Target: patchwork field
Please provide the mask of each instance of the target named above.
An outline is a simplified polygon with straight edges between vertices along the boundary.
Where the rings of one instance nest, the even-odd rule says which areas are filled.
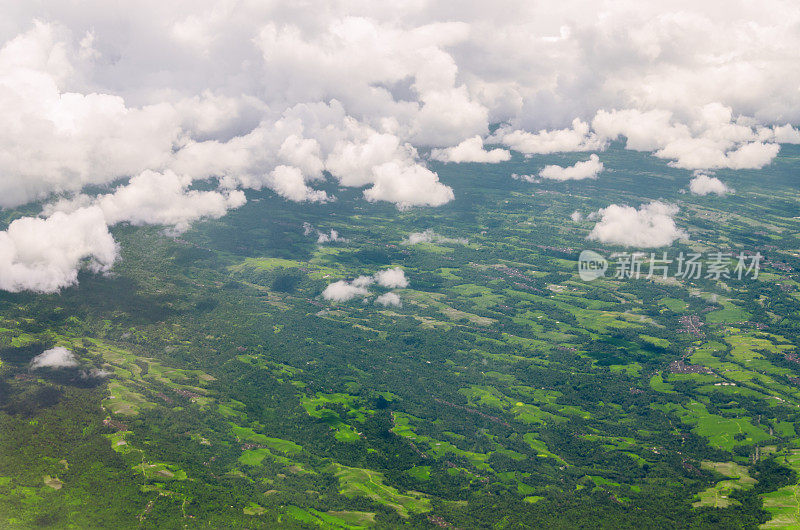
[[[800,299],[797,295],[800,221],[788,213],[799,198],[793,176],[798,149],[788,146],[756,186],[745,172],[725,172],[737,194],[722,198],[678,193],[689,174],[643,154],[610,147],[604,182],[530,184],[509,178],[555,157],[516,158],[499,165],[436,166],[444,182],[457,183],[461,194],[448,207],[404,210],[361,200],[353,190],[342,190],[335,202],[291,208],[265,190],[222,219],[200,223],[178,238],[147,227],[118,226],[123,258],[110,277],[89,275],[59,296],[0,293],[0,518],[2,527],[100,528],[93,511],[121,521],[119,527],[364,528],[666,527],[798,527],[798,435],[800,425]],[[585,239],[594,223],[569,217],[575,210],[588,214],[613,202],[637,204],[658,197],[681,204],[676,220],[707,248],[758,250],[768,258],[760,281],[697,279],[580,279],[576,261],[582,248],[613,252]],[[31,358],[56,345],[73,351],[77,365],[62,369],[31,369]],[[362,290],[352,299],[328,299],[321,293],[339,280]],[[379,283],[375,274],[400,268],[406,283]],[[320,243],[304,222],[325,233],[335,228],[342,239]],[[677,242],[669,251],[690,251],[698,242]],[[427,233],[430,240],[412,245],[410,233]],[[754,235],[748,226],[757,226],[781,236]],[[709,223],[712,212],[728,221]]]

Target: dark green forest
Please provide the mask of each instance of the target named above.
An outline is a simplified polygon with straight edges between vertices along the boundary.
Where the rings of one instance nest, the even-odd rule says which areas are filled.
[[[760,171],[718,171],[737,192],[724,197],[685,194],[691,174],[654,157],[613,146],[603,155],[607,171],[596,181],[528,183],[510,178],[544,164],[572,164],[583,155],[520,156],[501,164],[430,165],[457,194],[445,207],[402,210],[362,199],[359,190],[329,188],[337,200],[323,204],[292,204],[268,192],[248,192],[248,204],[218,220],[198,222],[185,234],[171,235],[156,227],[115,226],[122,257],[109,275],[82,273],[78,285],[53,295],[0,293],[0,526],[7,528],[744,528],[800,524],[800,277],[800,212],[797,182],[800,148],[785,145],[773,164]],[[669,253],[759,252],[765,259],[757,279],[579,279],[577,264],[580,250],[622,251],[585,239],[594,222],[569,220],[574,210],[587,214],[614,203],[637,206],[655,199],[680,205],[675,221],[691,235],[668,248]],[[408,287],[369,286],[367,295],[336,303],[321,296],[329,284],[397,267],[403,269]],[[32,358],[56,345],[75,353],[77,367],[31,369]],[[336,230],[345,240],[318,243],[316,231]],[[389,291],[398,295],[401,305],[375,303]],[[428,240],[411,245],[408,234],[428,231]],[[4,224],[26,212],[8,211]]]

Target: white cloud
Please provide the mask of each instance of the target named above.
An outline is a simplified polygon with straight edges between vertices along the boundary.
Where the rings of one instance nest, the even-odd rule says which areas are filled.
[[[759,169],[770,163],[778,153],[780,146],[775,143],[766,143],[760,140],[772,140],[778,137],[789,139],[793,136],[790,129],[766,130],[745,119],[733,117],[731,108],[713,102],[693,111],[693,120],[688,124],[678,123],[671,112],[663,110],[642,111],[631,109],[608,112],[600,109],[592,122],[592,127],[600,137],[610,140],[626,137],[626,148],[643,151],[653,151],[655,156],[671,160],[670,165],[687,169]]]
[[[331,283],[326,287],[322,293],[324,299],[337,302],[342,302],[351,300],[358,297],[364,297],[369,295],[369,286],[377,282],[380,286],[388,288],[403,288],[409,285],[408,281],[403,270],[397,267],[377,272],[371,276],[363,275],[358,277],[351,281],[342,280]]]
[[[750,142],[742,144],[735,150],[726,153],[726,163],[723,167],[734,169],[760,169],[771,163],[780,150],[780,145],[772,143]]]
[[[0,115],[2,119],[0,130],[0,207],[12,207],[32,200],[45,198],[53,192],[76,191],[89,184],[101,184],[154,167],[159,167],[166,163],[180,133],[178,114],[170,105],[158,103],[137,108],[127,107],[123,99],[115,95],[94,93],[83,94],[64,90],[73,71],[67,47],[59,41],[54,26],[37,22],[32,29],[5,43],[0,49]]]
[[[95,378],[102,379],[110,377],[114,373],[104,369],[93,368],[87,372],[85,371],[82,372],[82,376],[84,379],[91,378]]]
[[[371,202],[382,200],[395,203],[401,209],[406,209],[413,206],[440,206],[454,199],[454,194],[452,189],[438,181],[438,176],[429,170],[418,165],[410,166],[404,166],[396,162],[388,162],[375,168],[375,181],[372,187],[364,191],[364,197]]]
[[[70,200],[61,200],[45,208],[45,212],[60,211],[73,211],[78,208],[93,204],[102,210],[107,224],[112,225],[124,222],[139,226],[147,224],[168,225],[179,231],[185,231],[191,222],[201,218],[218,218],[226,214],[229,209],[237,208],[246,202],[244,193],[238,190],[227,192],[188,190],[192,182],[189,177],[182,177],[169,170],[159,173],[147,170],[132,178],[127,185],[117,188],[113,193],[100,195],[95,198],[82,195]]]
[[[78,272],[83,266],[95,272],[109,271],[117,256],[117,245],[108,230],[102,210],[94,206],[87,208],[81,208],[69,213],[57,212],[46,218],[23,218],[13,221],[5,231],[0,232],[0,289],[13,292],[28,290],[39,292],[54,292],[76,283]]]
[[[497,163],[510,160],[511,155],[508,150],[497,148],[488,151],[484,149],[483,141],[480,136],[476,136],[467,139],[455,146],[445,149],[434,149],[431,153],[431,159],[438,160],[444,162],[463,163],[463,162],[486,163]]]
[[[635,109],[631,109],[608,111],[602,109],[597,112],[592,122],[592,128],[602,139],[615,140],[621,136],[626,138],[626,148],[641,151],[654,151],[676,140],[691,135],[686,125],[672,123],[672,112],[665,110],[656,110],[642,111]]]
[[[329,284],[322,293],[324,299],[337,302],[344,302],[360,296],[366,296],[370,292],[364,287],[355,285],[343,280]]]
[[[641,206],[639,209],[624,205],[613,204],[596,212],[595,216],[600,218],[590,233],[588,238],[602,243],[640,248],[649,248],[666,246],[678,239],[688,237],[687,233],[676,226],[673,216],[679,211],[676,206],[656,201]]]
[[[571,180],[594,179],[603,171],[604,166],[596,154],[592,154],[588,161],[578,162],[572,166],[564,167],[553,165],[546,166],[539,172],[539,176],[543,178],[562,181]]]
[[[570,214],[570,218],[573,222],[577,223],[583,220],[583,216],[580,211],[575,211]]]
[[[358,277],[352,281],[352,285],[360,288],[363,287],[367,287],[375,282],[375,277],[362,275]]]
[[[387,306],[401,307],[402,303],[400,297],[396,293],[392,292],[388,292],[379,296],[375,299],[375,303],[380,305]]]
[[[512,173],[511,178],[515,180],[520,180],[529,183],[539,183],[540,179],[536,175],[526,174],[522,174]]]
[[[175,205],[160,212],[157,198],[144,200],[141,214],[129,209],[137,184],[105,194],[105,217],[186,227],[195,219],[216,216],[239,203],[243,189],[269,189],[290,201],[322,202],[333,199],[317,184],[328,177],[338,186],[362,188],[367,201],[388,201],[402,208],[444,205],[456,195],[420,158],[417,150],[434,148],[434,159],[494,161],[507,157],[509,148],[525,154],[603,150],[610,141],[624,137],[627,148],[651,152],[677,167],[695,170],[763,168],[776,157],[780,143],[800,143],[800,70],[792,68],[800,42],[800,13],[781,0],[732,5],[711,1],[668,6],[624,1],[550,5],[513,0],[502,7],[476,2],[445,5],[421,1],[403,5],[357,2],[334,3],[323,9],[307,9],[274,2],[144,2],[114,9],[102,3],[37,2],[5,3],[0,10],[0,208],[10,208],[35,200],[48,201],[151,172],[170,182],[179,179]],[[196,180],[220,181],[217,191],[193,193]],[[482,138],[508,148],[485,151]]]
[[[302,225],[305,237],[312,234],[316,235],[318,244],[323,244],[333,242],[348,242],[348,240],[339,234],[337,230],[332,229],[327,233],[314,229],[313,225],[305,221]]]
[[[537,154],[547,154],[559,152],[588,151],[601,150],[605,149],[605,142],[595,134],[591,132],[589,124],[576,118],[572,123],[572,128],[557,130],[541,130],[536,134],[517,129],[511,130],[507,128],[498,130],[493,137],[495,139],[514,150],[528,155]]]
[[[317,243],[322,244],[330,242],[347,242],[347,239],[339,235],[338,231],[331,229],[329,233],[325,233],[319,232],[318,234]]]
[[[396,267],[375,273],[375,279],[379,285],[389,288],[403,288],[408,286],[409,283],[402,268]]]
[[[777,142],[781,143],[796,144],[800,144],[800,131],[789,124],[785,124],[785,125],[772,128],[773,129],[766,129],[765,139],[773,139]]]
[[[78,366],[78,362],[74,354],[69,350],[63,347],[54,347],[54,348],[46,350],[32,359],[29,367],[33,370],[41,368],[65,368]]]
[[[720,180],[718,178],[709,176],[704,174],[698,174],[690,181],[689,188],[693,194],[704,196],[710,194],[715,194],[720,196],[724,195],[730,191],[728,187]]]
[[[468,240],[465,238],[450,238],[437,233],[432,229],[427,229],[422,232],[413,232],[409,233],[408,237],[400,242],[404,245],[414,245],[420,243],[447,243],[468,244]]]
[[[299,168],[282,165],[278,165],[270,174],[269,184],[272,189],[279,195],[290,200],[298,202],[308,201],[309,202],[326,202],[330,199],[325,192],[320,190],[314,190],[307,185],[303,173]]]

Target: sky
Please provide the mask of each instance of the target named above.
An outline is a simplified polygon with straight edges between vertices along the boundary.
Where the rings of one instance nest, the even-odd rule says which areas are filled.
[[[549,166],[529,180],[596,178],[603,171],[602,153],[611,140],[623,139],[627,149],[648,152],[696,175],[690,192],[720,195],[731,191],[712,174],[717,169],[762,168],[773,160],[783,143],[800,143],[800,68],[796,68],[800,43],[800,3],[778,0],[759,2],[700,0],[664,3],[633,1],[588,1],[404,2],[336,1],[323,3],[262,1],[78,2],[76,1],[3,2],[0,17],[0,208],[11,209],[31,203],[41,204],[41,215],[16,219],[0,235],[0,290],[54,292],[75,284],[81,267],[104,274],[120,257],[109,227],[122,223],[163,226],[171,233],[183,232],[199,219],[220,217],[246,203],[246,190],[267,188],[288,201],[315,204],[337,199],[318,186],[324,179],[362,190],[364,201],[393,203],[398,209],[438,207],[452,201],[459,191],[441,183],[427,161],[502,163],[514,152],[526,155],[580,151],[587,156],[573,167]],[[671,236],[657,240],[665,245],[686,234],[674,225],[675,206],[655,203],[633,206],[613,204],[595,213],[597,224],[589,236],[603,243],[631,245],[652,240],[619,228],[626,223]],[[350,291],[367,287],[348,284]]]

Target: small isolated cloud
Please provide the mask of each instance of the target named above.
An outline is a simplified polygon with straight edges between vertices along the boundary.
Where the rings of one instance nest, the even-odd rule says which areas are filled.
[[[114,374],[110,371],[104,369],[92,368],[91,370],[82,372],[81,377],[84,379],[88,379],[92,378],[99,379],[104,379],[109,377]]]
[[[368,287],[377,282],[380,286],[388,288],[402,288],[407,287],[409,283],[403,270],[398,267],[380,271],[371,276],[363,275],[358,277],[351,281],[342,280],[329,284],[322,293],[322,297],[327,300],[338,302],[343,302],[351,300],[357,297],[363,297],[369,295]]]
[[[324,233],[318,233],[317,243],[321,244],[331,242],[347,242],[347,239],[339,235],[338,231],[331,229],[328,234]]]
[[[363,275],[358,277],[352,281],[352,285],[359,287],[367,287],[375,282],[375,278],[372,276],[367,276]]]
[[[419,165],[407,165],[392,161],[374,168],[374,185],[363,192],[365,199],[371,202],[382,201],[393,202],[402,210],[415,206],[440,206],[454,199],[454,192],[451,188],[441,183],[435,173]]]
[[[497,163],[510,160],[511,154],[508,150],[498,148],[486,151],[481,137],[477,135],[468,139],[455,146],[444,149],[434,149],[431,153],[431,159],[438,160],[444,162],[462,163],[464,162],[487,163]]]
[[[329,284],[323,292],[322,295],[324,299],[337,302],[344,302],[360,296],[365,296],[369,293],[365,287],[356,285],[352,283],[343,280]]]
[[[570,216],[570,218],[573,222],[577,223],[581,221],[583,219],[583,215],[578,211],[574,211]]]
[[[349,240],[341,236],[337,230],[331,229],[329,233],[326,233],[315,229],[309,222],[304,222],[302,226],[304,235],[307,236],[314,234],[317,236],[317,243],[321,244],[333,242],[348,242]]]
[[[644,248],[660,247],[669,245],[679,238],[689,237],[687,233],[677,227],[673,218],[678,211],[677,206],[656,201],[654,201],[637,209],[630,206],[613,204],[595,213],[600,219],[587,238],[608,244]]]
[[[388,292],[379,296],[375,299],[375,303],[380,305],[387,306],[391,306],[398,307],[403,306],[400,297],[396,293],[392,292]]]
[[[74,354],[69,350],[63,347],[54,347],[54,348],[46,350],[32,359],[29,367],[33,370],[41,368],[55,368],[53,369],[73,367],[77,366],[78,362]]]
[[[409,233],[408,237],[400,243],[404,245],[414,245],[420,243],[449,243],[468,244],[468,240],[465,238],[450,238],[437,233],[431,229],[428,229],[422,232],[413,232]]]
[[[515,180],[520,180],[529,183],[537,183],[541,181],[537,176],[529,174],[523,174],[521,175],[516,173],[512,173],[511,178]]]
[[[409,283],[402,268],[396,267],[384,271],[380,271],[375,274],[375,279],[379,285],[389,288],[403,288],[408,286]]]
[[[553,165],[546,166],[539,172],[539,176],[543,178],[561,181],[573,180],[594,179],[603,171],[604,167],[597,154],[592,154],[588,161],[578,162],[572,166],[564,167]]]
[[[729,192],[730,190],[722,181],[715,177],[713,177],[703,174],[698,174],[690,181],[689,188],[692,194],[704,196],[710,194],[714,194],[722,196]]]

